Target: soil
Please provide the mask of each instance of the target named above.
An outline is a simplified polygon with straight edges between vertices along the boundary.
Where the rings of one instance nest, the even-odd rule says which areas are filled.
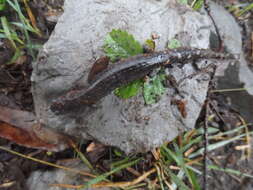
[[[33,112],[33,101],[31,91],[31,83],[30,79],[32,70],[31,62],[32,58],[27,51],[16,63],[8,65],[5,63],[10,60],[14,53],[8,41],[0,39],[0,105]],[[25,182],[31,172],[38,169],[49,170],[51,168],[0,150],[0,189],[17,190],[23,190],[27,189]],[[33,0],[29,4],[37,19],[38,28],[42,31],[42,37],[35,37],[34,40],[43,44],[52,31],[56,23],[52,17],[55,18],[61,14],[63,0],[55,1],[46,1],[48,0],[41,1]],[[222,167],[232,168],[246,173],[253,174],[253,159],[247,160],[241,159],[242,155],[240,151],[235,151],[235,146],[238,145],[233,143],[209,154],[208,159],[216,162]],[[209,171],[208,185],[210,189],[221,189],[225,190],[240,189],[253,189],[253,181],[245,178],[226,174],[225,172]],[[238,117],[239,113],[226,103],[226,97],[214,93],[211,100],[220,114],[225,118],[225,122],[217,118],[217,123],[222,130],[227,130],[236,125],[239,121]],[[26,155],[32,155],[37,158],[55,163],[58,159],[73,158],[74,154],[70,149],[52,156],[48,156],[45,151],[40,151],[19,146],[7,140],[0,139],[0,145],[17,151]],[[238,20],[244,28],[244,49],[247,55],[248,61],[252,63],[252,43],[251,39],[253,23],[253,13],[247,15],[252,19]],[[98,155],[91,155],[96,161],[105,156],[109,149],[104,147]],[[228,0],[219,1],[219,3],[228,4]],[[229,2],[238,3],[236,0],[231,0]],[[149,157],[148,153],[146,156]]]
[[[32,95],[31,90],[31,79],[30,81],[32,70],[32,58],[25,49],[24,55],[19,58],[14,64],[7,64],[11,59],[14,54],[14,51],[7,40],[0,39],[0,105],[16,109],[34,112]],[[25,184],[26,180],[32,171],[40,169],[46,170],[51,169],[46,166],[14,155],[1,150],[0,151],[0,189],[11,190],[26,190],[27,188]],[[43,1],[39,4],[34,1],[30,1],[30,6],[37,19],[38,26],[42,34],[43,37],[35,37],[31,35],[33,41],[43,44],[47,39],[55,26],[56,22],[48,21],[46,16],[49,10],[52,10],[52,4],[47,5],[46,2],[42,5]],[[4,139],[0,139],[0,145],[11,149],[26,155],[32,155],[37,158],[51,162],[55,162],[60,158],[73,158],[73,152],[68,150],[58,154],[54,154],[53,156],[48,156],[45,151],[36,150],[22,147]],[[7,15],[13,13],[9,10],[0,14]],[[15,18],[7,18],[11,19],[15,20]]]

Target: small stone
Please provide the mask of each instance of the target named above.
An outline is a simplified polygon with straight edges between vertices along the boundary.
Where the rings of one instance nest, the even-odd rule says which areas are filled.
[[[75,0],[66,0],[63,14],[59,20],[52,35],[39,54],[38,62],[33,65],[33,92],[36,114],[45,121],[46,125],[79,138],[90,139],[95,139],[104,144],[118,147],[127,153],[136,152],[145,152],[161,145],[165,142],[174,139],[181,131],[193,129],[205,99],[208,88],[209,80],[203,80],[201,76],[185,80],[180,90],[185,93],[185,98],[188,102],[187,111],[187,118],[182,120],[181,114],[174,114],[175,110],[169,103],[176,92],[173,88],[167,88],[156,104],[145,105],[142,94],[127,100],[120,99],[112,93],[103,99],[93,107],[86,107],[82,113],[69,115],[55,115],[49,108],[53,100],[63,94],[75,85],[86,86],[88,74],[92,66],[93,60],[105,55],[102,49],[105,37],[112,29],[122,29],[131,34],[142,44],[153,35],[158,33],[159,37],[156,41],[156,51],[165,50],[169,40],[176,38],[189,46],[199,48],[209,48],[210,27],[211,23],[208,17],[178,3],[174,0],[163,0],[159,1],[153,0],[131,0],[127,1],[117,0],[106,1],[102,0],[87,0],[83,1]],[[181,68],[176,64],[170,68],[170,73],[177,81],[197,71],[191,64],[184,64]],[[142,122],[135,117],[139,115],[145,116],[147,120]],[[197,36],[204,35],[201,39]]]

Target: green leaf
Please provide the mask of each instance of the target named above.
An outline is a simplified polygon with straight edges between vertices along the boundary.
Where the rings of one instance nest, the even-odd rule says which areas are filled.
[[[188,176],[189,174],[188,179],[189,177],[191,184],[192,182],[192,186],[194,190],[201,190],[198,180],[198,179],[196,175],[192,170],[188,169],[187,168],[188,172]]]
[[[240,172],[240,171],[229,168],[223,168],[216,165],[208,165],[208,169],[221,171],[224,172],[237,175],[239,176],[250,177],[248,178],[253,178],[253,175],[252,175],[245,173]]]
[[[143,89],[144,99],[146,104],[152,104],[157,102],[157,98],[162,95],[165,91],[165,87],[163,86],[163,82],[165,79],[165,74],[157,74],[157,75],[151,78],[147,81],[144,84]]]
[[[21,8],[19,4],[18,0],[12,0],[14,1],[8,0],[6,0],[6,1],[10,7],[11,7],[17,12],[19,19],[23,25],[23,27],[21,28],[26,40],[26,44],[31,44],[31,40],[29,36],[29,34],[27,28],[30,28],[31,31],[32,29],[31,30],[32,27],[29,20],[24,16],[21,10]],[[33,57],[34,60],[35,58],[35,54],[33,49],[28,49],[29,54]],[[35,29],[34,30],[35,32]]]
[[[109,59],[114,62],[118,59],[122,58],[126,58],[132,56],[143,53],[143,49],[141,45],[138,41],[136,41],[132,35],[127,33],[126,31],[113,29],[106,37],[104,43],[104,50],[107,56],[111,58]],[[134,96],[137,95],[143,83],[142,80],[136,80],[131,83],[119,88],[115,90],[115,95],[119,96],[118,97],[126,99]]]
[[[23,55],[23,52],[18,48],[16,48],[15,51],[15,53],[12,57],[10,61],[5,64],[11,64],[15,62],[19,57]]]
[[[253,9],[253,3],[250,4],[242,9],[236,16],[241,16],[247,12]]]
[[[134,81],[124,86],[118,88],[114,91],[115,95],[121,98],[126,99],[134,96],[137,95],[143,84],[143,81],[141,80],[137,80],[135,81]]]
[[[190,190],[189,186],[188,188],[187,186],[181,178],[180,180],[180,177],[174,174],[168,167],[164,167],[165,170],[167,174],[171,179],[171,181],[175,183],[177,186],[179,190]]]
[[[116,168],[120,166],[128,163],[133,159],[135,159],[128,156],[125,157],[121,160],[117,161],[116,161],[110,164],[110,167],[111,169]]]
[[[147,39],[145,42],[145,44],[149,49],[154,51],[155,49],[155,45],[156,47],[155,42],[155,41],[151,39]]]
[[[179,40],[178,42],[178,40],[174,38],[175,39],[171,39],[168,44],[168,48],[171,49],[173,49],[181,47],[181,44]]]
[[[4,10],[6,6],[6,0],[0,0],[0,11]]]
[[[126,57],[132,56],[143,53],[143,49],[139,42],[135,40],[133,36],[125,31],[121,30],[117,30],[113,29],[106,37],[104,43],[104,50],[106,54],[113,62],[121,58],[128,58]]]
[[[48,156],[52,156],[53,154],[53,152],[49,151],[47,151],[46,154]]]
[[[5,35],[11,43],[14,48],[16,49],[17,47],[12,37],[11,28],[10,28],[6,17],[4,16],[3,15],[0,19],[1,19],[1,22],[3,29]]]
[[[120,151],[116,149],[113,149],[114,154],[119,157],[122,157],[123,155],[124,154]]]
[[[34,33],[38,33],[37,32],[36,28],[35,30],[28,22],[25,26],[23,23],[17,22],[12,22],[10,23],[24,30],[27,30]]]
[[[179,0],[179,3],[184,4],[188,4],[188,0]]]
[[[39,51],[41,48],[42,50],[43,45],[41,44],[35,43],[31,43],[33,44],[27,44],[26,47],[30,49],[33,49]]]
[[[226,145],[240,139],[245,136],[246,136],[246,133],[239,135],[232,138],[226,139],[228,140],[218,141],[217,143],[209,144],[207,147],[208,151],[211,151],[217,149]],[[202,155],[204,151],[204,148],[202,148],[193,153],[188,156],[188,158],[193,158],[197,156]],[[250,135],[253,134],[253,132],[249,132]],[[213,138],[213,136],[212,136],[207,139],[209,139]]]
[[[196,11],[200,9],[201,9],[204,3],[204,0],[195,0],[191,5],[191,7],[194,8],[192,9]]]

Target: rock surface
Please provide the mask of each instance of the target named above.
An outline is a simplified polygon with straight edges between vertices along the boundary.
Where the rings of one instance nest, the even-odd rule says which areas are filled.
[[[84,182],[83,177],[77,174],[69,172],[67,172],[61,169],[54,169],[56,170],[46,171],[36,171],[31,174],[26,183],[28,190],[68,190],[73,188],[67,188],[55,186],[50,186],[53,184],[59,184],[76,185],[80,185],[84,184]],[[75,162],[71,163],[68,163],[67,167],[88,172],[88,171],[87,167],[86,169],[83,163]],[[109,190],[112,188],[100,188],[98,189],[100,190]],[[87,188],[84,190],[93,190],[98,188]]]
[[[112,93],[97,103],[95,108],[88,109],[81,114],[65,115],[56,115],[50,111],[49,107],[53,99],[64,93],[75,84],[83,85],[87,84],[86,80],[94,58],[98,58],[104,54],[102,50],[103,41],[107,33],[114,29],[123,29],[134,35],[137,40],[143,44],[154,33],[160,37],[156,43],[156,50],[164,50],[169,40],[175,38],[182,42],[183,46],[203,48],[208,48],[211,24],[208,17],[179,4],[174,0],[88,0],[84,1],[72,0],[66,0],[65,4],[64,13],[60,18],[51,37],[40,52],[38,60],[35,64],[32,77],[35,108],[37,116],[47,125],[74,136],[86,139],[94,139],[108,145],[116,146],[128,153],[133,152],[144,152],[160,145],[174,138],[182,131],[193,128],[198,117],[205,99],[209,81],[209,74],[202,73],[182,82],[179,87],[184,97],[177,96],[173,87],[166,88],[166,92],[156,104],[145,106],[142,95],[126,100],[119,99]],[[185,64],[182,68],[175,66],[167,71],[178,81],[195,72],[195,68],[190,64]],[[181,99],[186,102],[186,109],[187,115],[184,119],[177,106],[170,104],[173,98]],[[205,67],[207,63],[203,61],[199,63],[199,67]]]
[[[210,3],[211,13],[216,24],[222,37],[225,47],[228,51],[232,53],[240,56],[239,62],[227,64],[223,64],[223,68],[220,67],[222,71],[217,74],[219,76],[218,85],[218,89],[233,89],[244,88],[247,90],[238,91],[234,92],[234,91],[223,93],[227,96],[230,97],[233,107],[237,109],[242,116],[249,122],[253,122],[253,108],[252,110],[253,104],[253,74],[249,67],[242,49],[242,29],[235,20],[233,16],[226,11],[223,7],[218,5],[214,3]]]

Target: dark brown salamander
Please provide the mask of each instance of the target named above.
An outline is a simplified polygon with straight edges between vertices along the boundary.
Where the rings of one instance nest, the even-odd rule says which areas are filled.
[[[176,49],[138,55],[115,63],[110,66],[105,70],[99,74],[87,88],[77,90],[73,89],[53,101],[51,106],[51,110],[57,114],[71,113],[75,113],[86,105],[94,104],[99,100],[107,95],[115,89],[119,87],[135,80],[141,78],[145,76],[151,71],[155,68],[162,66],[166,66],[166,64],[180,63],[184,64],[190,61],[200,59],[234,59],[234,56],[230,54],[219,53],[209,50],[190,48],[180,48]]]

